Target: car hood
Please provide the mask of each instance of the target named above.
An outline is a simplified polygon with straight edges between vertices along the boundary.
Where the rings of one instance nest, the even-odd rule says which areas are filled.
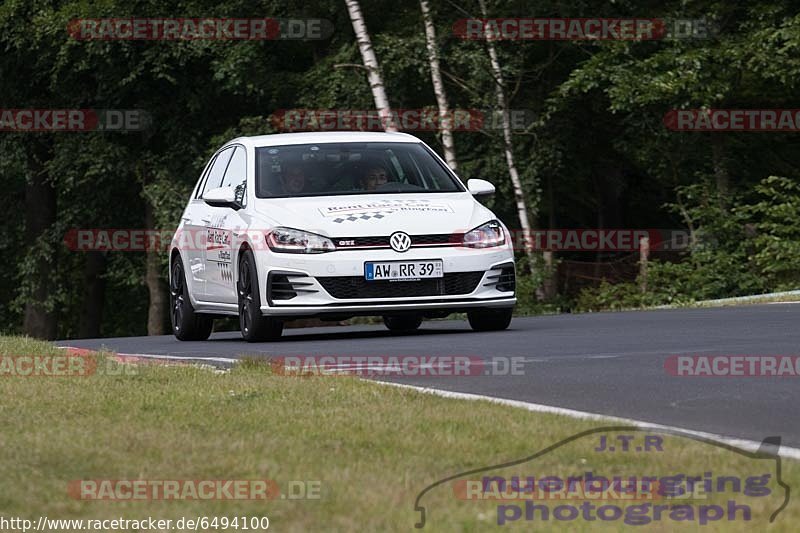
[[[271,225],[296,228],[330,237],[352,237],[389,235],[396,231],[403,231],[411,235],[455,233],[467,231],[493,218],[493,213],[480,204],[468,193],[382,194],[269,199],[256,199],[255,211]]]

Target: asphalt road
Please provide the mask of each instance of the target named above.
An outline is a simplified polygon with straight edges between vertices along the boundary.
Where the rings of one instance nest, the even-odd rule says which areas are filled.
[[[507,332],[473,333],[465,321],[427,321],[415,335],[393,336],[381,326],[287,329],[278,343],[246,344],[237,333],[217,333],[207,342],[179,342],[171,336],[61,341],[57,344],[94,349],[105,347],[121,353],[163,354],[198,359],[214,357],[313,355],[451,355],[524,357],[523,375],[412,377],[392,378],[396,381],[454,391],[482,394],[623,417],[759,441],[770,435],[782,435],[784,445],[800,447],[800,377],[674,377],[665,372],[664,361],[670,355],[800,355],[800,305],[779,304],[738,307],[547,316],[515,319]]]

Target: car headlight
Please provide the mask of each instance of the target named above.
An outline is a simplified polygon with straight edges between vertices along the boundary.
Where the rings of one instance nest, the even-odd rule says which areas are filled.
[[[329,239],[320,235],[295,229],[279,227],[272,230],[266,236],[268,246],[272,251],[283,253],[323,253],[335,250],[334,243]]]
[[[464,234],[462,243],[464,247],[477,248],[486,248],[500,246],[505,243],[505,233],[499,221],[493,220],[482,225]]]

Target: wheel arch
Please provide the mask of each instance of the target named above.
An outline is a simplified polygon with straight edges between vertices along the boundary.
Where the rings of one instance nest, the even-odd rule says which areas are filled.
[[[249,251],[253,252],[253,248],[249,240],[243,240],[238,246],[235,251],[235,255],[232,259],[232,263],[233,277],[234,284],[237,284],[239,280],[239,265],[244,252]]]
[[[197,299],[194,288],[195,289],[193,277],[187,271],[187,261],[179,247],[173,247],[170,253],[168,272],[168,286],[171,290],[172,284],[173,268],[177,257],[179,258],[182,264],[183,268],[184,281],[189,299],[192,305],[197,305]]]

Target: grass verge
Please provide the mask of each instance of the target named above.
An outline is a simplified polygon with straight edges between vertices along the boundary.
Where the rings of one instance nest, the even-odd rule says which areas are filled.
[[[269,366],[251,361],[223,374],[193,367],[137,366],[133,372],[75,377],[0,377],[2,431],[0,435],[0,516],[101,519],[122,517],[131,519],[231,516],[267,516],[278,531],[409,531],[420,516],[414,510],[415,497],[426,486],[446,476],[522,458],[570,436],[604,424],[531,412],[490,403],[452,400],[348,377],[288,377],[273,374]],[[600,435],[615,443],[617,434],[609,431],[572,441],[535,460],[462,478],[475,480],[485,476],[564,476],[590,471],[598,475],[726,474],[742,479],[774,471],[774,460],[747,457],[721,448],[683,438],[664,437],[661,451],[614,453],[597,451]],[[216,500],[78,501],[67,494],[70,480],[274,480],[285,495],[305,481],[307,489],[319,483],[319,499],[276,499],[268,501]],[[456,486],[447,482],[424,495],[428,531],[476,531],[496,527],[500,516],[509,517],[526,502],[464,501],[456,497]],[[720,520],[699,528],[694,521],[677,522],[663,518],[648,528],[669,531],[675,528],[720,531],[752,529],[754,525],[776,531],[794,531],[800,516],[800,504],[791,501],[771,526],[767,516],[784,501],[777,491],[766,497],[736,496],[752,507],[752,522]],[[572,520],[526,521],[524,509],[520,519],[503,527],[552,530],[625,529],[622,520]],[[0,336],[0,355],[59,354],[50,344]],[[800,487],[799,464],[783,460],[783,480],[792,488]],[[715,497],[695,494],[692,500],[676,503],[711,504]],[[641,444],[646,435],[637,433],[633,442]]]

